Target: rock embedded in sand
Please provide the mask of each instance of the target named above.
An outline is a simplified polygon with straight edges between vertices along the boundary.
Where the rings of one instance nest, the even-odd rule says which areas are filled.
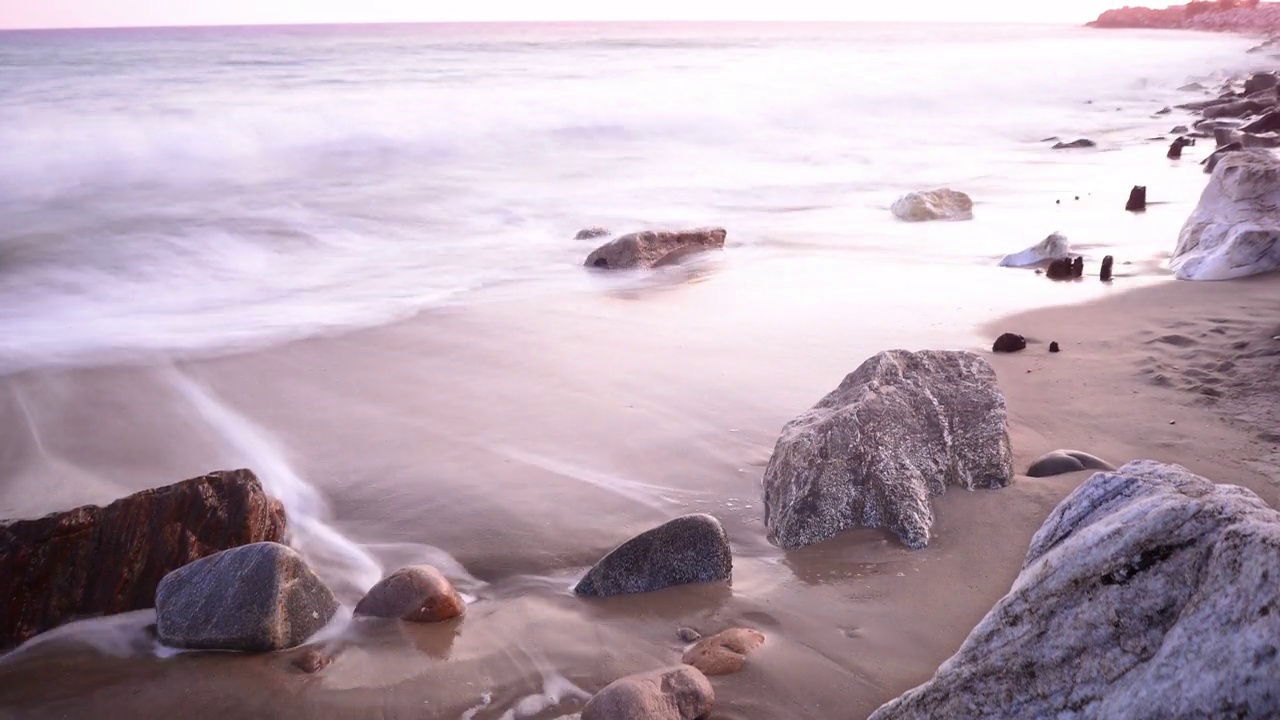
[[[1125,209],[1130,212],[1144,211],[1146,208],[1146,186],[1134,186],[1131,190]]]
[[[1096,147],[1096,142],[1088,139],[1081,138],[1070,142],[1059,142],[1053,145],[1051,149],[1079,149]]]
[[[1084,260],[1082,256],[1076,256],[1072,263],[1071,273],[1073,278],[1079,278],[1083,277],[1084,271]]]
[[[591,568],[574,589],[575,593],[585,596],[605,597],[626,594],[650,592],[673,586],[730,580],[732,572],[732,556],[727,536],[718,519],[706,514],[692,514],[677,518],[632,538],[609,553]]]
[[[1116,467],[1093,455],[1079,451],[1071,450],[1057,450],[1043,455],[1031,464],[1026,474],[1030,477],[1040,478],[1053,476],[1090,469],[1108,471],[1114,471]]]
[[[1104,282],[1112,281],[1114,259],[1112,255],[1106,255],[1102,260],[1100,274],[1100,279]]]
[[[584,263],[587,267],[612,270],[616,269],[649,268],[674,251],[695,247],[705,250],[723,249],[727,235],[723,228],[701,228],[677,232],[665,231],[647,231],[623,235],[600,247],[590,254]]]
[[[609,235],[610,231],[606,228],[599,226],[592,226],[578,231],[575,236],[575,240],[593,239]]]
[[[1245,150],[1226,156],[1218,163],[1197,206],[1181,230],[1171,264],[1178,278],[1188,280],[1227,280],[1273,271],[1280,269],[1280,218],[1275,210],[1280,204],[1280,160],[1266,150]]]
[[[709,680],[700,671],[688,665],[679,665],[660,670],[629,676],[616,680],[601,690],[588,702],[581,715],[582,720],[694,720],[708,716],[714,706],[715,694]]]
[[[336,612],[338,605],[332,593],[294,550],[278,543],[262,542],[231,549],[203,558],[170,573],[161,581],[156,594],[157,630],[160,641],[170,647],[190,649],[266,652],[296,647],[325,626]]]
[[[1027,343],[1023,336],[1013,333],[1004,333],[997,338],[992,347],[992,352],[999,353],[1011,353],[1020,351],[1026,348]]]
[[[1211,483],[1180,467],[1136,460],[1113,473],[1097,473],[1059,504],[1033,538],[1021,572],[1010,591],[973,630],[955,655],[943,663],[931,680],[878,709],[871,720],[907,720],[950,717],[981,718],[1280,718],[1280,582],[1280,514],[1248,489]]]
[[[1180,134],[1190,132],[1190,128],[1184,125],[1178,125],[1171,129],[1170,133],[1176,134]]]
[[[1033,267],[1052,260],[1067,257],[1070,252],[1069,240],[1064,236],[1056,232],[1050,235],[1040,242],[1017,253],[1007,255],[998,263],[1003,267]]]
[[[895,217],[908,222],[917,222],[937,220],[955,221],[972,219],[973,201],[966,193],[944,188],[908,193],[895,201],[890,208]]]
[[[308,674],[312,674],[318,672],[333,662],[333,657],[315,648],[310,648],[305,650],[293,659],[292,665],[303,672]]]
[[[403,620],[411,622],[428,623],[445,621],[463,616],[466,611],[466,604],[450,582],[437,568],[427,565],[416,565],[399,569],[378,583],[359,601],[354,610],[354,615]]]
[[[1073,265],[1071,257],[1057,259],[1051,262],[1046,271],[1046,276],[1050,279],[1057,280],[1070,279],[1072,276],[1072,269]]]
[[[785,425],[763,476],[765,520],[771,540],[784,548],[797,548],[826,540],[847,529],[860,527],[883,528],[895,533],[911,549],[927,546],[933,519],[930,498],[953,486],[971,489],[1006,487],[1013,475],[1006,409],[993,368],[985,359],[971,352],[890,350],[871,357],[811,409]]]
[[[1194,145],[1194,141],[1183,137],[1178,137],[1172,143],[1167,153],[1167,158],[1172,159],[1180,159],[1184,148],[1190,146]]]
[[[166,574],[204,556],[249,543],[280,540],[285,535],[286,521],[283,505],[266,494],[257,478],[248,469],[215,473],[131,495],[106,506],[86,506],[37,519],[0,523],[0,576],[11,590],[0,601],[0,649],[12,647],[39,633],[78,618],[126,612],[155,606],[156,588]]]
[[[709,677],[732,674],[740,671],[745,666],[745,657],[765,643],[765,636],[756,630],[743,628],[733,628],[703,639],[685,653],[682,659],[684,664],[693,666]]]
[[[1060,352],[1060,347],[1058,342],[1052,341],[1049,345],[1049,353],[1056,353]]]

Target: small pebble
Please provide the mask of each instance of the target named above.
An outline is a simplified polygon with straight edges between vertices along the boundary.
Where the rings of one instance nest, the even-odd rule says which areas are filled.
[[[683,642],[690,643],[700,640],[702,636],[699,632],[691,628],[686,627],[682,627],[677,630],[677,635]]]
[[[1050,353],[1056,353],[1060,352],[1060,347],[1058,342],[1054,341],[1050,343],[1049,350]]]
[[[333,662],[333,658],[315,649],[309,649],[303,653],[292,662],[294,666],[306,673],[313,673],[317,672]]]
[[[1055,201],[1055,203],[1060,205],[1061,203],[1061,199]]]
[[[1170,421],[1169,424],[1172,425],[1176,425],[1176,421]]]

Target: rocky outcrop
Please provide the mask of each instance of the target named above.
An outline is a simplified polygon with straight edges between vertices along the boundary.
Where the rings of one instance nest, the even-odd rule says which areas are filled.
[[[611,683],[600,691],[588,702],[581,715],[581,720],[694,720],[708,716],[714,706],[715,694],[710,682],[700,671],[688,665],[680,665],[656,671],[624,677]]]
[[[1270,152],[1262,150],[1241,150],[1224,156],[1218,162],[1197,206],[1182,229],[1170,264],[1179,278],[1189,280],[1228,280],[1280,269],[1280,162]]]
[[[873,720],[909,720],[929,718],[1280,718],[1280,582],[1280,514],[1244,488],[1216,485],[1177,466],[1137,460],[1112,473],[1098,473],[1074,491],[1052,513],[1033,538],[1021,572],[1012,587],[929,682],[888,703],[871,716]]]
[[[1243,93],[1247,96],[1266,91],[1274,91],[1279,83],[1276,73],[1268,72],[1257,72],[1250,76],[1244,85]]]
[[[154,606],[157,586],[168,572],[215,552],[250,543],[282,540],[287,522],[282,504],[266,495],[258,479],[248,469],[216,473],[128,496],[106,506],[86,506],[37,519],[0,523],[0,576],[10,591],[0,598],[0,649],[12,647],[37,634],[77,618],[126,612]]]
[[[908,548],[921,548],[928,544],[933,517],[929,499],[953,485],[968,489],[1005,487],[1013,475],[1005,402],[988,361],[970,352],[891,350],[872,357],[845,378],[838,388],[784,427],[763,477],[765,521],[771,539],[783,548],[796,548],[825,540],[846,529],[858,527],[884,528],[896,534]]]
[[[617,269],[649,268],[661,263],[664,257],[679,250],[687,254],[690,248],[709,250],[722,249],[728,233],[722,228],[703,228],[679,232],[657,231],[647,231],[623,235],[602,246],[590,254],[584,263],[587,267],[612,270]]]
[[[338,605],[332,593],[294,550],[278,543],[262,542],[231,549],[203,558],[170,573],[161,581],[156,593],[157,634],[161,642],[171,647],[188,649],[266,652],[297,647],[326,625],[336,612]]]
[[[1114,466],[1102,459],[1090,454],[1079,451],[1069,450],[1057,450],[1043,455],[1031,464],[1026,474],[1030,477],[1040,478],[1054,476],[1089,469],[1111,471],[1115,470]]]
[[[1280,6],[1273,2],[1252,3],[1241,0],[1236,2],[1217,0],[1194,0],[1188,3],[1160,9],[1142,7],[1127,7],[1103,12],[1098,19],[1088,24],[1092,27],[1115,28],[1181,29],[1226,32],[1270,32],[1280,28]]]
[[[696,668],[707,676],[716,676],[732,674],[740,671],[745,666],[745,657],[763,645],[766,637],[756,630],[744,628],[734,628],[700,640],[683,655],[682,662]]]
[[[1065,258],[1070,255],[1070,247],[1068,239],[1064,236],[1055,232],[1036,244],[1017,253],[1005,256],[999,263],[1001,267],[1034,267],[1056,259]]]
[[[909,222],[918,222],[936,220],[946,220],[951,221],[972,219],[973,201],[966,193],[945,188],[909,193],[897,199],[891,206],[891,212],[901,220]]]
[[[677,518],[632,538],[609,553],[594,566],[576,586],[574,592],[580,595],[604,597],[625,594],[650,592],[677,585],[724,581],[729,580],[732,572],[732,555],[724,529],[716,518],[705,514],[693,514]]]
[[[464,616],[467,605],[450,582],[438,569],[426,564],[399,569],[373,587],[357,605],[354,611],[355,616],[367,616],[425,623],[438,622]]]
[[[1213,106],[1202,110],[1203,117],[1211,119],[1222,118],[1239,118],[1254,114],[1268,109],[1272,105],[1252,100],[1243,100]]]

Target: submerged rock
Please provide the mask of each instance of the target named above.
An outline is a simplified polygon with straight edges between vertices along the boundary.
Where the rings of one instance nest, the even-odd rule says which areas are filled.
[[[1053,145],[1051,149],[1079,149],[1096,147],[1096,142],[1088,139],[1081,138],[1070,142],[1059,142]]]
[[[575,236],[575,240],[593,239],[609,235],[610,231],[606,228],[599,226],[592,226],[578,231]]]
[[[1106,255],[1102,260],[1100,274],[1100,279],[1104,282],[1112,281],[1114,259],[1112,255]]]
[[[1168,159],[1181,159],[1183,148],[1194,145],[1194,141],[1183,137],[1178,137],[1172,143],[1167,154]]]
[[[428,565],[417,565],[399,569],[375,585],[357,605],[354,611],[355,615],[394,619],[424,623],[438,622],[463,616],[466,611],[466,604],[450,582],[438,569]]]
[[[1076,256],[1072,263],[1072,278],[1079,278],[1083,277],[1084,271],[1084,258],[1081,256]]]
[[[1081,471],[1088,469],[1110,471],[1114,471],[1115,467],[1100,458],[1087,453],[1071,450],[1057,450],[1043,455],[1031,464],[1026,474],[1030,477],[1041,478]]]
[[[1027,345],[1025,338],[1023,336],[1013,333],[1004,333],[997,338],[992,347],[992,352],[999,353],[1011,353],[1023,350]]]
[[[1073,263],[1070,257],[1055,260],[1051,262],[1046,271],[1046,276],[1050,279],[1056,280],[1071,279],[1073,270]]]
[[[1113,473],[1097,473],[1058,505],[1032,540],[1022,571],[1011,588],[970,634],[956,654],[941,665],[933,679],[879,708],[870,720],[908,720],[934,718],[1280,718],[1280,582],[1280,515],[1252,492],[1236,486],[1215,485],[1179,467],[1138,460]]]
[[[581,715],[581,720],[694,720],[708,716],[714,706],[715,694],[709,680],[700,671],[688,665],[679,665],[660,670],[629,676],[616,680],[601,690],[588,702]]]
[[[246,469],[217,473],[134,494],[105,506],[86,506],[37,519],[0,523],[0,576],[13,591],[0,598],[0,649],[8,648],[71,620],[154,607],[157,587],[167,573],[202,557],[239,545],[283,539],[286,527],[285,511],[279,502],[269,497],[254,474]]]
[[[677,518],[632,538],[609,553],[594,566],[577,585],[574,590],[579,595],[604,597],[625,594],[650,592],[677,585],[725,581],[730,579],[732,571],[732,556],[727,537],[719,521],[708,514],[692,514]]]
[[[658,231],[647,231],[623,235],[602,246],[590,254],[584,264],[588,267],[603,269],[649,268],[673,251],[695,247],[706,250],[723,248],[727,235],[723,228],[703,228],[678,232]]]
[[[1146,210],[1146,186],[1134,186],[1131,190],[1131,192],[1125,207],[1126,211],[1135,212]]]
[[[894,350],[878,353],[845,378],[838,388],[784,427],[763,477],[765,520],[771,540],[784,548],[796,548],[825,540],[846,529],[858,527],[884,528],[896,534],[908,548],[922,548],[928,544],[933,517],[929,499],[954,485],[968,489],[1006,487],[1013,475],[1005,402],[988,361],[971,352]]]
[[[325,626],[336,612],[338,605],[332,593],[294,550],[278,543],[262,542],[231,549],[203,558],[170,573],[161,581],[156,594],[157,631],[160,642],[174,648],[266,652],[296,647]]]
[[[1248,276],[1280,269],[1280,218],[1275,211],[1280,205],[1280,162],[1269,151],[1248,150],[1229,154],[1218,163],[1198,204],[1182,229],[1171,262],[1178,278],[1188,280],[1224,280]]]
[[[1033,267],[1057,259],[1067,257],[1070,253],[1069,240],[1064,236],[1056,232],[1036,244],[1017,253],[1005,256],[999,263],[1001,267]]]
[[[972,220],[973,201],[966,193],[944,188],[933,190],[909,193],[896,200],[891,207],[892,213],[899,219],[910,222],[937,220]]]
[[[682,659],[684,664],[693,666],[709,677],[732,674],[740,671],[745,666],[745,656],[762,646],[766,637],[754,629],[734,628],[703,639],[685,653]]]

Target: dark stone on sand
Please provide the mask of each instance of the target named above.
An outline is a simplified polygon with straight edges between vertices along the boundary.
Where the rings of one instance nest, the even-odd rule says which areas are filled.
[[[1056,353],[1060,352],[1060,347],[1058,341],[1052,341],[1049,346],[1049,353]]]
[[[1243,143],[1237,141],[1221,147],[1216,150],[1203,161],[1205,168],[1204,173],[1212,173],[1221,159],[1231,153],[1240,151],[1244,149]]]
[[[701,640],[693,647],[686,651],[682,658],[682,663],[695,667],[708,677],[728,675],[738,672],[745,666],[745,657],[765,643],[765,636],[756,630],[744,628],[733,628]]]
[[[319,671],[333,662],[333,657],[315,648],[307,648],[292,660],[292,665],[305,673],[312,674]]]
[[[708,250],[723,248],[727,234],[723,228],[702,228],[677,232],[665,231],[647,231],[623,235],[602,246],[590,254],[583,265],[588,267],[609,270],[635,268],[649,268],[674,251],[693,246]]]
[[[677,635],[683,642],[690,643],[696,642],[702,638],[702,635],[695,629],[687,627],[682,627],[677,629]]]
[[[694,667],[684,664],[655,671],[620,678],[599,691],[587,704],[581,713],[581,720],[694,720],[708,717],[714,705],[715,693],[707,677]]]
[[[1167,106],[1156,111],[1155,115],[1166,115],[1172,113],[1172,108]]]
[[[1265,133],[1269,132],[1280,131],[1280,110],[1276,110],[1265,114],[1254,120],[1242,126],[1240,130],[1246,133]]]
[[[1112,280],[1113,266],[1114,260],[1113,256],[1108,255],[1104,257],[1101,266],[1100,279],[1105,282]]]
[[[1190,128],[1184,125],[1178,125],[1171,129],[1169,133],[1176,134],[1180,134],[1189,132]]]
[[[610,231],[606,228],[599,226],[592,226],[578,231],[574,238],[578,240],[593,239],[609,235]]]
[[[574,592],[580,595],[602,597],[654,591],[673,586],[730,580],[732,571],[732,556],[727,537],[721,524],[716,518],[706,514],[692,514],[677,518],[637,536],[617,547],[596,564],[575,587]]]
[[[1011,353],[1020,351],[1026,348],[1026,341],[1023,336],[1013,333],[1004,333],[997,338],[992,347],[992,352],[999,353]]]
[[[1072,263],[1071,273],[1073,278],[1079,278],[1083,277],[1084,271],[1084,260],[1082,256],[1077,256]]]
[[[1115,467],[1103,460],[1091,454],[1072,450],[1056,450],[1040,457],[1030,465],[1026,474],[1030,477],[1040,478],[1054,476],[1089,469],[1107,471],[1115,471]]]
[[[1069,258],[1061,258],[1051,262],[1046,271],[1046,275],[1049,279],[1058,280],[1070,279],[1072,276],[1072,260]]]
[[[1169,149],[1167,155],[1168,159],[1181,159],[1182,151],[1185,147],[1194,145],[1194,141],[1183,137],[1179,137],[1174,140]]]
[[[293,549],[275,542],[260,542],[220,552],[193,562],[166,575],[156,591],[157,629],[160,642],[175,648],[264,652],[293,648],[303,643],[327,624],[337,610],[338,604],[332,593]]]
[[[403,620],[411,622],[428,623],[439,622],[463,616],[466,611],[466,604],[450,582],[438,569],[428,565],[417,565],[399,569],[371,588],[354,609],[354,615]]]
[[[1134,186],[1131,190],[1131,192],[1125,207],[1126,211],[1134,212],[1146,210],[1146,186]]]
[[[1059,142],[1052,146],[1052,149],[1074,149],[1091,148],[1096,147],[1096,143],[1091,140],[1082,138],[1069,142]]]
[[[1276,74],[1271,72],[1256,72],[1245,83],[1243,91],[1246,95],[1251,95],[1258,92],[1274,90],[1278,84],[1278,79]]]
[[[155,606],[156,588],[167,573],[215,552],[255,542],[280,540],[285,535],[286,519],[282,504],[267,495],[256,477],[248,469],[216,473],[131,495],[106,506],[86,506],[33,520],[21,520],[0,524],[0,577],[7,590],[0,599],[0,651],[13,646],[73,619],[133,611]]]

